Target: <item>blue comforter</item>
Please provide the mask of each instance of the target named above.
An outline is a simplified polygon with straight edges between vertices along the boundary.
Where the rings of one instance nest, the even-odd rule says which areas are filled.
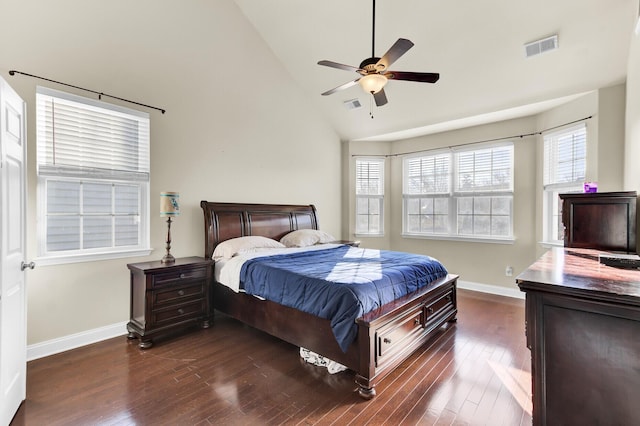
[[[240,287],[246,292],[330,320],[333,332],[341,348],[345,352],[357,334],[356,318],[385,304],[427,285],[434,280],[446,276],[448,272],[441,263],[431,257],[406,253],[339,246],[321,250],[269,256],[247,260],[242,267],[240,275]]]

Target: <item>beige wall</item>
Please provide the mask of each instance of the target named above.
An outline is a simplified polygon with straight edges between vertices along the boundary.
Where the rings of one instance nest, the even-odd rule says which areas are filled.
[[[595,91],[539,115],[393,142],[350,142],[349,155],[364,155],[390,151],[386,172],[387,180],[386,204],[387,219],[385,238],[361,238],[364,246],[412,252],[431,255],[442,261],[452,273],[460,274],[461,280],[474,284],[488,285],[516,290],[515,276],[531,264],[545,249],[539,242],[542,241],[542,135],[512,139],[515,147],[514,230],[514,244],[506,244],[439,240],[402,237],[402,154],[538,132],[588,117],[588,157],[587,174],[589,179],[598,181],[603,191],[622,191],[622,165],[624,161],[624,130],[625,84]],[[506,277],[505,270],[508,265],[514,268],[514,276]],[[353,213],[353,194],[349,205]],[[353,214],[349,219],[353,227]]]
[[[297,86],[231,0],[197,1],[186,7],[182,2],[163,2],[160,8],[155,0],[119,1],[88,0],[47,2],[31,0],[14,1],[0,0],[3,20],[0,30],[0,73],[28,103],[28,260],[37,260],[36,218],[35,89],[37,84],[59,89],[63,87],[22,76],[8,76],[11,68],[165,108],[168,113],[151,112],[151,244],[155,249],[150,257],[38,267],[28,273],[28,341],[30,345],[129,320],[129,279],[126,263],[163,257],[166,224],[156,215],[159,191],[180,191],[182,214],[172,225],[172,253],[176,256],[203,255],[204,245],[201,200],[280,203],[315,203],[319,211],[322,230],[341,235],[341,144],[336,134],[310,106]],[[72,93],[90,96],[71,89]]]
[[[625,124],[625,152],[624,175],[624,186],[626,190],[631,190],[640,192],[640,169],[639,165],[640,159],[640,96],[637,95],[640,93],[640,17],[637,24],[636,31],[632,34],[627,73],[627,90]],[[638,216],[639,221],[637,229],[640,235],[640,213]],[[640,238],[637,238],[638,243],[640,246]]]

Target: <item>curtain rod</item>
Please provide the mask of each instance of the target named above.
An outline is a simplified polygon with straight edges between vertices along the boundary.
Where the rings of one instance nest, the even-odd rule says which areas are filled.
[[[133,101],[101,92],[96,91],[69,84],[46,78],[38,76],[15,70],[10,70],[9,75],[13,76],[16,74],[21,74],[30,77],[43,80],[50,82],[77,89],[93,93],[98,95],[98,99],[100,99],[104,96],[122,101],[149,108],[161,111],[162,114],[165,114],[166,110],[164,109]]]
[[[590,119],[594,116],[593,115],[555,126],[539,131],[531,133],[483,140],[460,144],[455,146],[464,146],[497,141],[528,137],[537,135],[541,135],[546,132],[580,122]],[[451,149],[453,146],[446,146],[448,147],[443,147],[420,150],[394,154],[376,154],[372,155],[360,154],[352,154],[352,157],[382,157],[387,158],[413,154],[423,152],[427,152],[447,148]]]

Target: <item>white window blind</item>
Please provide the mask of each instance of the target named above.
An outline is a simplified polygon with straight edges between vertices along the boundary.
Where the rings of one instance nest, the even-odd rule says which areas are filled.
[[[403,231],[404,235],[475,238],[490,239],[508,239],[512,238],[513,188],[513,143],[504,143],[478,146],[468,146],[426,155],[407,157],[403,163],[403,189],[404,211]]]
[[[564,128],[544,135],[544,161],[543,190],[544,194],[543,201],[543,240],[548,243],[559,245],[563,243],[564,231],[561,221],[562,214],[558,194],[565,193],[581,192],[586,178],[587,143],[587,128],[585,122],[577,125]]]
[[[36,94],[37,122],[37,164],[39,195],[39,255],[43,258],[55,258],[67,261],[96,259],[140,251],[149,250],[148,226],[149,140],[149,119],[148,114],[89,99],[39,87]]]
[[[571,184],[571,183],[580,184],[584,182],[586,174],[586,127],[583,123],[579,125],[567,128],[557,132],[549,133],[544,136],[544,185]]]
[[[356,235],[383,235],[383,230],[384,170],[384,159],[356,159]]]

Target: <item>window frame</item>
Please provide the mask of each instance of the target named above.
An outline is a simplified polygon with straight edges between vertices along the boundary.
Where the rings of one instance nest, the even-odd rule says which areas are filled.
[[[542,215],[543,227],[542,244],[546,246],[564,246],[564,240],[561,234],[561,226],[562,204],[559,200],[558,193],[579,193],[583,191],[587,173],[588,141],[588,129],[587,124],[583,122],[547,132],[543,137],[543,159],[542,163],[543,171],[542,200]],[[555,178],[558,167],[549,164],[550,157],[557,158],[560,163],[557,153],[549,151],[548,143],[557,144],[559,139],[570,134],[575,138],[577,133],[583,133],[582,148],[585,158],[579,159],[583,164],[582,173],[578,173],[578,177],[572,180],[562,180]],[[576,158],[573,158],[572,169],[572,174],[575,175],[576,163]],[[554,234],[561,238],[553,238]],[[558,150],[557,145],[553,149]]]
[[[475,144],[471,146],[463,146],[417,153],[406,156],[403,160],[403,223],[402,236],[406,238],[416,238],[497,243],[513,243],[514,239],[513,235],[514,215],[513,207],[514,189],[514,145],[512,141],[497,143]],[[507,189],[493,188],[486,188],[479,190],[466,190],[459,188],[457,184],[460,172],[459,168],[458,155],[462,153],[478,153],[482,151],[498,149],[508,147],[510,155],[509,159],[510,177]],[[459,227],[460,214],[459,209],[461,201],[469,198],[478,199],[487,197],[498,198],[508,197],[509,220],[508,227],[508,235],[472,234],[461,233]],[[411,193],[409,187],[409,163],[418,159],[426,159],[434,157],[445,158],[449,164],[440,166],[448,169],[448,181],[439,183],[444,189],[420,193]],[[443,212],[447,210],[446,221],[446,232],[436,232],[410,231],[410,209],[409,204],[412,199],[448,199],[448,206],[440,208],[440,214],[444,216]],[[436,172],[434,162],[434,174],[440,176],[445,174]]]
[[[148,114],[111,104],[37,86],[36,96],[37,132],[37,214],[38,220],[37,233],[38,255],[37,260],[39,265],[52,265],[150,255],[152,250],[150,246],[150,218],[149,199],[150,175],[148,171],[150,167],[150,138],[149,134],[150,122]],[[63,102],[73,102],[82,112],[84,107],[94,110],[98,109],[108,114],[133,116],[144,126],[135,137],[136,144],[134,149],[138,156],[135,161],[142,167],[142,172],[121,171],[117,169],[97,169],[93,167],[84,167],[52,164],[49,152],[52,141],[46,133],[43,121],[45,117],[41,104],[41,96],[59,99]],[[102,201],[105,206],[110,204],[110,212],[96,215],[81,211],[82,207],[78,207],[79,224],[84,218],[97,217],[111,217],[111,245],[107,247],[74,249],[70,250],[49,250],[47,239],[49,219],[55,215],[48,211],[48,192],[53,182],[64,182],[78,184],[78,188],[96,183],[111,185],[110,196],[105,195]],[[137,212],[122,214],[116,212],[117,199],[115,186],[134,186],[137,190]],[[137,226],[136,245],[117,245],[118,231],[123,227],[113,226],[117,218],[132,217]],[[79,226],[77,236],[81,241],[89,235]],[[82,203],[81,194],[77,202]]]
[[[355,201],[354,216],[355,220],[354,229],[354,235],[357,237],[384,237],[384,203],[385,181],[385,159],[372,157],[355,157]],[[378,193],[372,194],[362,194],[358,192],[360,187],[358,183],[359,177],[359,163],[375,164],[379,164]],[[379,210],[377,227],[379,232],[372,231],[370,230],[376,227],[371,225],[371,217],[376,215],[371,213],[372,209],[372,202],[376,202],[378,211]],[[363,232],[358,226],[360,216],[368,216],[367,224],[368,232]],[[367,207],[366,214],[360,214],[359,207],[359,201],[367,199]]]

